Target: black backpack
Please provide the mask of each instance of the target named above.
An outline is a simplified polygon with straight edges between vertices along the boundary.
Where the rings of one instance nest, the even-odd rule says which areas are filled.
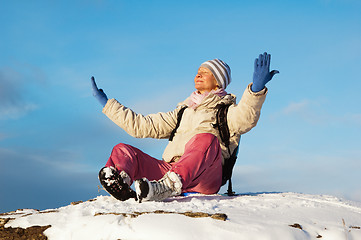
[[[213,127],[218,129],[221,139],[227,148],[230,157],[225,159],[224,158],[224,163],[222,167],[222,187],[228,180],[228,189],[226,194],[229,196],[234,196],[235,194],[232,189],[232,182],[231,180],[233,168],[235,164],[237,158],[238,150],[238,146],[231,152],[229,145],[230,145],[230,134],[227,122],[227,117],[228,109],[231,104],[221,104],[218,110],[216,115],[217,119],[216,124],[213,124]],[[180,109],[177,116],[177,122],[176,126],[173,130],[169,138],[169,141],[172,141],[177,130],[180,124],[181,119],[185,109],[188,107],[186,106]]]

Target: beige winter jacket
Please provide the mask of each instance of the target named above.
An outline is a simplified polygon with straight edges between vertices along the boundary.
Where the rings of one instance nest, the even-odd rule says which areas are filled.
[[[195,135],[201,133],[211,133],[218,137],[221,144],[223,158],[227,158],[229,154],[227,149],[222,142],[219,136],[218,130],[212,125],[216,123],[216,113],[221,103],[232,104],[228,109],[227,120],[231,136],[230,141],[231,153],[237,145],[241,135],[247,132],[255,126],[260,116],[260,111],[266,97],[267,92],[266,88],[259,92],[255,93],[251,91],[251,83],[245,91],[240,101],[237,105],[235,95],[228,94],[222,98],[213,94],[209,94],[195,110],[191,108],[186,108],[183,115],[178,129],[173,139],[173,141],[169,142],[163,154],[163,160],[169,162],[178,160],[183,154],[186,143]],[[138,114],[127,108],[114,99],[109,99],[102,112],[115,123],[122,128],[129,134],[134,137],[141,138],[156,138],[161,139],[168,138],[175,127],[177,122],[177,114],[182,107],[187,105],[187,100],[178,104],[177,108],[173,111],[156,113],[145,116]]]

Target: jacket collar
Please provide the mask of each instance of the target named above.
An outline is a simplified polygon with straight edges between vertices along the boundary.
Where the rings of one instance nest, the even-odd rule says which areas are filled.
[[[236,103],[236,96],[232,94],[228,94],[223,97],[219,97],[218,95],[211,93],[208,95],[207,95],[199,105],[197,108],[197,109],[208,108],[215,108],[219,105],[222,104],[226,104],[226,105],[234,103]],[[177,105],[185,106],[188,106],[187,101],[188,103],[188,97],[187,99]]]

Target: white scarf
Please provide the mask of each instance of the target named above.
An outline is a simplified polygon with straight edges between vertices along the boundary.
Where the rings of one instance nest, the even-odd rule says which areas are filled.
[[[219,96],[220,97],[227,95],[227,92],[222,88],[220,88],[216,90],[212,90],[209,92],[204,92],[202,95],[200,92],[196,91],[193,92],[188,99],[188,101],[187,103],[190,108],[195,109],[201,104],[205,97],[206,97],[211,93]]]

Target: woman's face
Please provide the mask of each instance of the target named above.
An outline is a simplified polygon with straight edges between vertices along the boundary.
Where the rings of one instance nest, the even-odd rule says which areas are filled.
[[[217,89],[217,82],[211,71],[209,69],[202,67],[201,66],[198,70],[198,72],[194,79],[195,83],[195,87],[200,93],[209,92],[214,89]]]

